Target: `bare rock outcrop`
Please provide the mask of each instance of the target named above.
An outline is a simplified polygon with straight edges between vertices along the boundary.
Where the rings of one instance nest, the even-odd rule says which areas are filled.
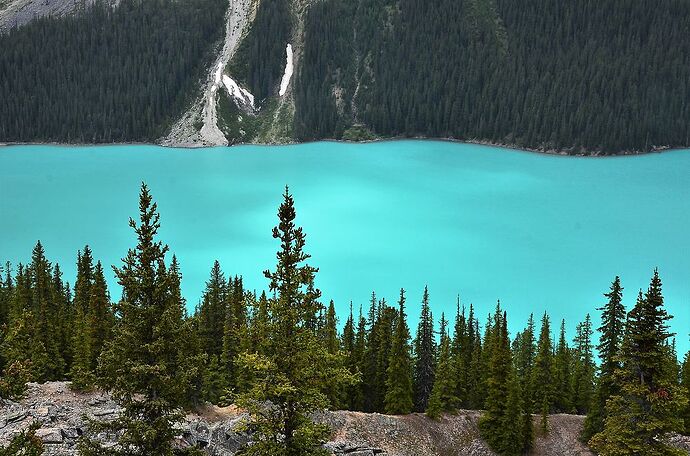
[[[481,412],[463,410],[454,415],[447,415],[436,421],[429,419],[422,414],[399,416],[343,411],[317,413],[314,419],[328,425],[333,430],[329,441],[323,446],[335,455],[362,456],[488,456],[495,455],[480,438],[478,424]],[[36,434],[44,442],[47,456],[77,456],[77,442],[86,430],[85,417],[101,420],[114,419],[120,410],[107,394],[98,392],[84,393],[72,391],[68,382],[49,382],[42,384],[31,383],[25,398],[17,402],[8,401],[0,406],[0,447],[4,446],[17,434],[37,421],[41,425]],[[181,446],[195,446],[214,456],[232,456],[252,441],[252,434],[244,425],[246,415],[234,406],[222,407],[207,405],[186,416],[179,426],[177,444]],[[588,456],[593,454],[578,439],[584,417],[560,414],[551,416],[549,420],[550,432],[545,435],[537,435],[532,454],[542,456]],[[690,437],[673,436],[673,445],[688,451],[690,447]],[[539,422],[535,416],[535,430]]]

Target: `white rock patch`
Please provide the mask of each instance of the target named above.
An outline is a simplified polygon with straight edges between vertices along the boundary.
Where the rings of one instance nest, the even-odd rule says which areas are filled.
[[[289,42],[286,47],[286,65],[283,77],[282,78],[280,86],[279,95],[282,96],[286,93],[294,69],[293,66],[293,52],[292,47]]]

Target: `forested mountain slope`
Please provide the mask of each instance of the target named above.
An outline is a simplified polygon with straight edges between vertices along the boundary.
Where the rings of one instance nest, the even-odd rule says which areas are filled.
[[[283,142],[322,139],[368,139],[405,136],[441,137],[512,145],[525,148],[576,153],[621,153],[690,146],[690,3],[680,0],[589,1],[527,0],[249,0],[233,3],[233,9],[221,0],[197,0],[187,3],[128,2],[106,13],[99,7],[85,10],[74,20],[41,20],[0,37],[0,97],[8,101],[0,109],[0,141],[52,141],[73,142],[158,141],[171,145],[205,145],[247,142]],[[130,60],[103,65],[119,54],[116,43],[131,39]],[[76,31],[93,34],[87,46],[68,37]],[[196,8],[176,21],[173,11]],[[221,43],[223,11],[225,15],[225,47]],[[126,8],[129,21],[122,21],[118,10]],[[222,56],[213,62],[210,53]],[[157,27],[144,26],[157,20]]]

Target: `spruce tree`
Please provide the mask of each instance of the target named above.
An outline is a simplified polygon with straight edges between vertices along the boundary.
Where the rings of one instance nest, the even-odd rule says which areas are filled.
[[[331,300],[325,317],[325,324],[323,334],[323,339],[328,352],[333,355],[338,354],[340,344],[339,342],[337,328],[338,320],[336,314],[333,300]]]
[[[32,371],[38,381],[56,380],[62,378],[66,365],[59,348],[60,332],[59,324],[60,303],[55,301],[51,263],[46,258],[44,248],[39,240],[34,248],[32,255],[32,260],[28,267],[29,278],[32,307],[34,314],[33,338],[34,342],[32,357]]]
[[[353,310],[351,301],[349,314],[343,329],[341,345],[345,358],[345,366],[351,373],[359,373],[359,369],[355,346],[356,335],[355,331]],[[358,385],[352,385],[347,387],[344,396],[343,405],[350,410],[355,410]]]
[[[534,404],[532,384],[532,379],[535,357],[536,359],[536,347],[533,314],[530,314],[526,328],[516,338],[519,342],[516,348],[517,349],[515,362],[518,376],[520,383],[520,387],[523,398],[523,406],[526,412],[531,413],[534,409]]]
[[[414,403],[416,411],[424,411],[427,407],[429,398],[433,387],[435,375],[437,352],[433,324],[433,317],[429,305],[429,300],[428,287],[425,286],[422,301],[421,313],[415,340],[414,345],[415,364],[414,365]]]
[[[358,369],[350,371],[352,372],[356,372],[362,375],[365,358],[367,333],[366,328],[366,320],[363,315],[361,306],[360,305],[357,329],[355,337],[353,360]],[[350,404],[351,409],[360,411],[364,410],[366,393],[364,389],[366,384],[365,380],[362,376],[359,382],[350,387],[354,390],[351,406]]]
[[[270,281],[269,287],[276,297],[270,303],[266,346],[262,353],[245,352],[238,358],[241,369],[251,371],[253,381],[248,390],[240,395],[238,403],[249,412],[249,424],[255,431],[255,441],[244,453],[254,455],[279,455],[294,456],[323,453],[319,445],[327,434],[326,426],[315,424],[311,419],[311,414],[328,406],[328,399],[322,391],[334,378],[346,382],[353,377],[343,368],[338,366],[338,359],[328,353],[310,324],[318,313],[320,292],[313,284],[317,269],[305,263],[311,257],[304,251],[305,237],[302,228],[296,227],[294,201],[286,187],[278,213],[279,223],[273,230],[273,237],[280,241],[280,250],[276,253],[277,263],[275,271],[265,270],[265,275]]]
[[[93,371],[96,371],[98,359],[106,342],[111,336],[111,332],[114,322],[114,317],[103,269],[100,261],[98,261],[93,272],[93,283],[91,287],[88,306],[88,327],[89,333],[88,338],[91,345],[91,353],[90,366]]]
[[[226,309],[228,305],[228,285],[219,262],[216,260],[213,265],[200,302],[196,311],[199,322],[199,335],[203,350],[211,356],[215,356],[219,357],[221,355],[224,330],[226,318]]]
[[[93,344],[90,335],[87,316],[80,306],[75,308],[75,314],[73,323],[72,342],[72,347],[73,359],[69,375],[72,382],[72,387],[78,390],[87,390],[94,386],[96,379],[95,372],[92,367],[92,362]]]
[[[406,322],[404,289],[400,289],[399,307],[395,324],[392,343],[387,371],[387,389],[385,397],[385,413],[395,415],[406,414],[411,412],[414,406],[410,351],[409,342],[409,330]]]
[[[574,365],[572,377],[572,397],[571,401],[576,413],[581,414],[585,414],[589,411],[593,398],[594,391],[595,369],[596,369],[593,358],[591,339],[593,333],[592,328],[590,315],[587,314],[584,322],[578,324],[576,331],[574,358]]]
[[[598,380],[591,408],[585,420],[583,432],[583,439],[587,441],[595,434],[603,430],[603,424],[606,417],[605,406],[608,398],[619,393],[614,375],[617,370],[621,368],[619,355],[623,336],[626,314],[622,301],[622,288],[620,278],[616,276],[608,293],[603,294],[608,300],[603,307],[596,309],[601,311],[601,325],[597,330],[601,334],[597,348],[601,362]]]
[[[469,368],[471,361],[472,352],[464,306],[460,310],[460,299],[458,295],[456,309],[456,313],[453,338],[451,344],[451,361],[453,369],[453,376],[455,383],[455,395],[458,401],[458,407],[467,405],[467,392],[469,380]]]
[[[620,354],[621,366],[615,374],[615,379],[619,392],[607,401],[603,431],[594,435],[589,444],[599,455],[608,456],[627,454],[643,454],[647,456],[682,455],[684,451],[670,446],[665,439],[670,433],[682,431],[683,423],[681,412],[687,405],[687,393],[666,375],[667,340],[672,336],[666,323],[672,318],[663,307],[662,283],[656,268],[645,296],[640,295],[634,308],[629,312]]]
[[[560,412],[565,413],[569,413],[571,409],[572,388],[571,367],[571,351],[567,343],[565,329],[565,320],[561,320],[560,334],[558,343],[556,347],[556,353],[554,359],[554,407]]]
[[[681,373],[681,386],[685,389],[688,402],[682,414],[684,421],[684,435],[690,435],[690,351],[685,355]]]
[[[489,341],[494,345],[491,349],[491,359],[488,366],[486,411],[480,419],[479,426],[482,437],[494,451],[502,455],[521,454],[521,443],[523,439],[520,429],[522,422],[521,417],[522,413],[520,393],[517,382],[514,377],[509,338],[507,328],[507,319],[505,313],[500,316],[500,304],[492,321],[496,329]]]
[[[551,412],[553,405],[554,392],[553,369],[553,351],[551,337],[549,317],[545,312],[542,318],[542,325],[537,347],[537,353],[535,359],[534,368],[532,374],[532,389],[534,393],[534,407],[541,413],[541,429],[545,434],[548,430],[548,416]]]
[[[482,408],[484,403],[485,391],[481,382],[482,360],[483,347],[479,331],[479,325],[478,321],[474,316],[472,303],[470,309],[468,319],[468,336],[472,349],[471,358],[468,371],[467,406],[472,409]]]
[[[113,337],[107,342],[100,359],[101,387],[110,392],[122,411],[116,420],[104,423],[92,423],[91,432],[106,431],[119,433],[119,446],[107,448],[88,436],[81,439],[80,448],[83,455],[149,455],[164,456],[189,453],[174,448],[175,425],[182,417],[180,408],[184,403],[184,384],[179,379],[183,369],[179,364],[179,349],[187,342],[181,339],[184,313],[179,295],[179,285],[166,266],[165,257],[168,247],[157,240],[160,218],[147,186],[142,184],[139,202],[140,224],[130,218],[130,225],[138,238],[136,247],[129,250],[124,258],[122,267],[112,267],[122,289],[122,299],[116,306],[119,319],[113,329]]]
[[[447,323],[445,319],[445,315],[442,313],[440,324],[440,343],[438,364],[434,383],[427,408],[425,412],[427,416],[434,419],[438,418],[442,412],[454,412],[459,405],[459,400],[456,394],[455,368],[451,354],[450,338],[447,332]]]

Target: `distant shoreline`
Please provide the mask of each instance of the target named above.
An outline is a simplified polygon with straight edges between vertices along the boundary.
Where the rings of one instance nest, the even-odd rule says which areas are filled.
[[[410,137],[397,137],[385,137],[359,141],[343,140],[328,138],[316,140],[304,141],[254,143],[236,143],[225,146],[219,145],[166,145],[155,142],[122,142],[100,143],[73,143],[51,142],[0,142],[0,148],[16,146],[39,146],[72,147],[126,146],[155,146],[172,149],[209,149],[225,147],[248,146],[286,146],[316,143],[362,144],[407,141],[433,141],[486,146],[545,155],[569,157],[596,158],[636,156],[690,149],[690,145],[686,147],[680,146],[659,146],[647,151],[620,151],[608,154],[600,151],[571,151],[564,149],[538,149],[504,143],[499,143],[482,140],[462,140],[449,137],[426,137],[422,136]]]

